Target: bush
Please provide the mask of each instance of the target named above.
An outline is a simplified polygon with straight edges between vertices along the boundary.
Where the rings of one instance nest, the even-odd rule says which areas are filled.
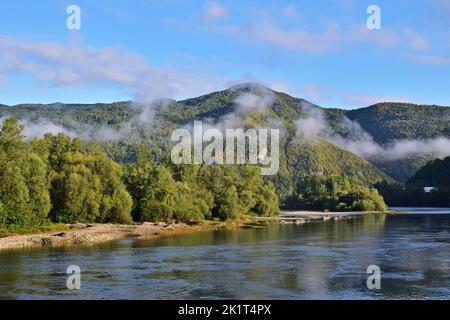
[[[239,204],[239,199],[237,191],[235,186],[232,186],[228,189],[222,190],[219,194],[217,198],[216,202],[218,206],[218,216],[221,220],[234,219],[238,218],[244,213],[244,209]]]
[[[214,204],[214,198],[211,192],[208,191],[201,188],[193,189],[187,183],[177,182],[177,195],[175,203],[173,207],[174,218],[180,221],[188,222],[193,221],[199,221],[211,217],[211,210]]]
[[[141,223],[145,222],[170,221],[173,217],[173,213],[172,209],[167,204],[152,200],[144,203],[141,207],[138,218]]]

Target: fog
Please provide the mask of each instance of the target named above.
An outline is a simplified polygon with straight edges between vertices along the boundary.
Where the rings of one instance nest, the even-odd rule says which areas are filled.
[[[373,158],[391,160],[403,159],[410,157],[431,154],[437,157],[444,157],[450,155],[450,139],[443,137],[438,137],[431,139],[419,140],[421,139],[397,140],[387,144],[382,145],[376,142],[372,136],[362,128],[358,122],[352,121],[345,116],[339,124],[348,130],[348,134],[344,137],[336,134],[332,129],[327,122],[323,111],[315,107],[305,104],[303,108],[305,117],[295,122],[297,133],[297,138],[304,141],[310,141],[320,137],[364,158],[369,159]]]

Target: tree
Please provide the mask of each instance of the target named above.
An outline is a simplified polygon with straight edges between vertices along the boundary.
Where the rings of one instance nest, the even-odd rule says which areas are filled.
[[[260,191],[258,195],[254,209],[253,209],[256,214],[260,216],[274,216],[278,215],[279,211],[279,202],[275,187],[272,183],[266,184],[268,185],[261,186]]]
[[[11,162],[5,167],[0,168],[0,202],[2,202],[5,210],[6,210],[6,225],[12,228],[17,227],[25,226],[29,224],[32,218],[29,203],[29,193],[25,179],[22,174],[20,167]]]
[[[0,161],[4,163],[6,162],[13,161],[19,164],[24,159],[25,155],[25,146],[23,140],[24,136],[22,134],[24,127],[18,123],[16,119],[12,117],[8,117],[3,123],[0,133]]]
[[[26,170],[26,155],[22,132],[24,127],[19,125],[16,119],[9,117],[3,123],[0,133],[0,201],[2,204],[2,217],[3,223],[9,228],[20,227],[29,225],[33,219],[30,201],[30,194],[25,176]]]
[[[384,211],[387,207],[382,198],[376,189],[362,185],[346,177],[315,175],[303,177],[296,190],[298,202],[294,205],[299,208],[318,210],[349,211]]]
[[[241,216],[244,212],[243,208],[239,204],[239,197],[235,186],[231,186],[230,188],[224,189],[218,194],[216,203],[218,216],[221,220],[235,219]]]
[[[141,205],[138,218],[141,223],[143,222],[170,221],[173,217],[173,211],[171,207],[164,203],[159,202],[155,200],[151,200],[145,199]]]
[[[100,178],[93,173],[86,165],[87,160],[85,156],[80,153],[68,153],[66,156],[66,162],[58,176],[54,181],[52,194],[54,203],[53,214],[55,220],[65,222],[95,222],[100,216],[100,210],[102,198],[101,189],[101,183]]]
[[[96,147],[88,153],[86,166],[100,179],[100,184],[102,199],[100,203],[100,211],[99,222],[128,223],[132,222],[131,214],[132,204],[132,199],[122,181],[123,175],[122,167],[109,158],[103,151]]]
[[[180,221],[199,221],[211,217],[211,210],[214,205],[214,197],[212,193],[199,186],[191,186],[187,183],[177,182],[177,193],[174,207],[173,208],[174,218]]]
[[[46,219],[51,208],[50,196],[47,183],[47,169],[45,164],[35,153],[30,153],[27,159],[27,170],[25,178],[29,192],[29,203],[33,219],[40,222]]]
[[[0,200],[0,229],[5,228],[7,227],[8,217],[6,208],[2,202]]]

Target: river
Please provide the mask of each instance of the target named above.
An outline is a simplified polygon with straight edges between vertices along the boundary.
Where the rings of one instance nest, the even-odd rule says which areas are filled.
[[[60,249],[28,249],[0,252],[0,298],[7,299],[430,299],[450,299],[450,209],[413,210],[408,214],[370,215],[349,220],[318,222],[301,225],[272,225],[265,228],[207,232],[162,238],[150,241],[123,240],[90,247],[79,247]],[[68,290],[66,268],[70,265],[78,265],[81,270],[81,290]],[[380,266],[381,274],[381,289],[369,290],[366,286],[368,265]]]

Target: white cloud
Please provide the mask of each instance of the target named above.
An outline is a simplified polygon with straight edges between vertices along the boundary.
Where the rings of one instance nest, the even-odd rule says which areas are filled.
[[[202,14],[202,20],[208,23],[213,23],[227,18],[229,14],[229,10],[224,6],[214,1],[209,1],[206,5]]]
[[[263,14],[254,12],[239,24],[231,24],[222,28],[215,29],[236,39],[269,46],[273,49],[288,50],[304,53],[314,53],[331,52],[357,45],[371,45],[385,49],[397,49],[423,51],[431,49],[431,45],[426,38],[409,28],[392,28],[384,27],[380,30],[372,31],[367,28],[365,23],[355,24],[350,24],[328,19],[316,21],[317,26],[310,25],[280,22],[280,17],[284,17],[285,20],[300,15],[294,3],[269,12],[265,10]]]
[[[195,73],[163,66],[150,65],[142,56],[123,50],[111,47],[96,48],[77,45],[67,45],[51,42],[31,42],[23,41],[0,35],[0,74],[9,74],[24,73],[32,75],[37,81],[54,86],[70,86],[101,85],[105,84],[116,85],[126,88],[134,98],[143,102],[165,97],[190,96],[210,90],[218,89],[213,84],[222,83],[223,79],[206,71],[199,70]]]
[[[358,122],[352,121],[345,117],[340,124],[348,130],[346,137],[335,134],[333,130],[329,125],[322,110],[310,107],[306,105],[303,109],[305,115],[296,122],[297,136],[300,141],[313,141],[320,137],[334,143],[342,148],[367,159],[373,158],[391,160],[404,159],[412,156],[429,155],[431,154],[437,157],[444,157],[450,155],[450,139],[443,137],[437,137],[430,139],[413,139],[397,140],[384,145],[377,143],[370,134],[363,129]]]
[[[301,29],[285,29],[281,28],[269,21],[262,22],[247,22],[240,25],[234,25],[225,27],[222,31],[231,36],[236,38],[255,43],[262,43],[278,49],[289,50],[312,53],[328,51],[336,49],[341,39],[341,35],[337,32],[332,30],[320,33],[314,33]]]

